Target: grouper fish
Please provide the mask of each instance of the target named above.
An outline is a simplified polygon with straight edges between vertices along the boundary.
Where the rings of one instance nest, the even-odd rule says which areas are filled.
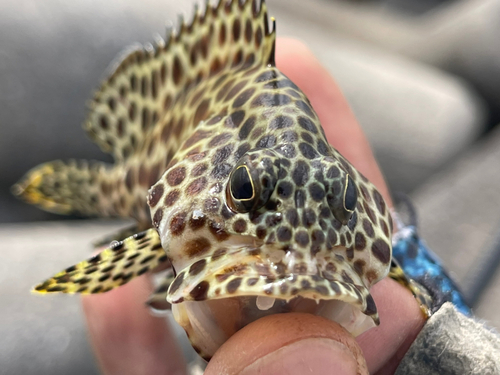
[[[118,287],[143,274],[163,270],[166,274],[147,303],[158,309],[171,308],[175,319],[186,331],[193,347],[206,360],[237,330],[265,315],[294,311],[309,312],[336,321],[355,336],[380,323],[377,310],[369,288],[390,273],[417,294],[418,290],[392,261],[391,238],[393,227],[390,211],[378,189],[328,143],[316,112],[303,92],[275,66],[275,22],[269,23],[265,1],[229,0],[196,10],[191,22],[181,22],[177,30],[169,32],[165,40],[128,51],[113,66],[112,71],[93,96],[84,128],[91,139],[114,157],[114,164],[82,161],[53,161],[34,167],[14,188],[14,192],[22,199],[47,211],[96,217],[134,218],[137,224],[105,239],[107,247],[96,255],[56,274],[33,288],[36,293],[103,293]],[[420,296],[423,307],[426,299]]]

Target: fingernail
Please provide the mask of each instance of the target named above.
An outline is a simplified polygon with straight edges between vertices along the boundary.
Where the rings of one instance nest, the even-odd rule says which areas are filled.
[[[282,374],[286,375],[305,374],[324,374],[353,375],[357,375],[357,362],[351,351],[344,345],[336,341],[325,338],[309,338],[292,343],[277,350],[257,360],[241,371],[239,375],[246,375],[257,374],[261,375]]]

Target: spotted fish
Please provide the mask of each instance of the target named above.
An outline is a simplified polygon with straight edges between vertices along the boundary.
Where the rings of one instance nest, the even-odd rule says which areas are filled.
[[[264,315],[292,311],[310,312],[337,321],[355,335],[379,323],[376,305],[369,291],[372,285],[386,276],[391,268],[391,214],[380,192],[336,150],[328,144],[317,115],[304,93],[275,67],[275,26],[269,26],[265,1],[231,0],[197,10],[190,24],[182,21],[177,31],[171,31],[165,40],[130,51],[115,64],[112,72],[94,95],[84,127],[92,140],[114,157],[114,165],[74,161],[45,163],[31,170],[14,188],[15,193],[28,202],[52,212],[92,216],[136,218],[136,235],[128,229],[106,239],[115,241],[101,253],[61,272],[35,287],[36,293],[99,293],[109,291],[149,271],[172,267],[150,301],[153,306],[171,306],[175,318],[186,331],[195,349],[205,358],[210,358],[221,344],[240,328]]]

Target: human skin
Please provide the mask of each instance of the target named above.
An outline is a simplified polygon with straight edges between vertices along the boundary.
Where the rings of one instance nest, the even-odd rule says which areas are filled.
[[[390,279],[385,278],[370,289],[379,311],[381,324],[354,339],[336,323],[308,314],[282,314],[270,316],[249,324],[229,339],[217,352],[207,367],[205,375],[262,374],[296,374],[306,372],[312,374],[355,374],[359,373],[382,374],[392,374],[424,324],[424,319],[417,303],[409,291]],[[82,300],[92,344],[103,372],[108,375],[156,374],[161,375],[186,374],[185,365],[171,329],[165,319],[151,316],[144,303],[152,289],[148,278],[143,276],[122,287],[102,295],[85,296]],[[279,39],[277,43],[276,58],[278,68],[304,91],[318,115],[329,142],[375,185],[390,205],[391,201],[387,187],[366,138],[334,80],[303,43],[291,39]]]

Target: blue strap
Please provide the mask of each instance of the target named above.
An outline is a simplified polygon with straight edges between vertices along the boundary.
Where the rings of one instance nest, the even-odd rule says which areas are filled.
[[[471,316],[471,311],[460,291],[457,285],[445,270],[440,260],[427,246],[424,241],[420,239],[415,226],[410,225],[404,227],[397,232],[393,239],[393,256],[401,266],[407,276],[414,280],[426,288],[429,292],[433,299],[432,313],[436,311],[446,302],[452,302],[460,312],[467,316]]]

